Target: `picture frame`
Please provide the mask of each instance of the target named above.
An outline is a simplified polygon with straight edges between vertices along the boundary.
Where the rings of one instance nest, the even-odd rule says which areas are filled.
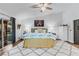
[[[44,20],[34,20],[34,26],[37,27],[44,27]]]

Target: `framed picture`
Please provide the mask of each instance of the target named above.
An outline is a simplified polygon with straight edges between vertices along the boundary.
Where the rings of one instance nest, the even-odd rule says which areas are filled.
[[[37,27],[44,27],[44,20],[34,20],[34,26]]]

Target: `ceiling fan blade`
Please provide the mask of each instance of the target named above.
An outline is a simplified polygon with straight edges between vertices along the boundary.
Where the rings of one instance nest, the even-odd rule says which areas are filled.
[[[46,9],[52,10],[52,8],[50,7],[46,7]]]
[[[39,8],[39,6],[37,5],[34,5],[30,7],[34,8]]]
[[[41,3],[39,4],[44,5],[46,3]]]
[[[46,4],[51,5],[53,3],[48,3]]]

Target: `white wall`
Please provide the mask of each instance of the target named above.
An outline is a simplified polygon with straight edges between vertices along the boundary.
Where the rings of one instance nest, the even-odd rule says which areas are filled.
[[[58,38],[59,36],[58,37],[59,33],[61,34],[59,31],[59,25],[62,24],[62,13],[58,13],[56,14],[52,14],[44,16],[41,17],[44,19],[45,27],[49,29],[48,30],[49,32],[53,32],[57,34]],[[22,33],[27,27],[27,26],[31,26],[30,27],[29,31],[33,26],[34,28],[34,20],[36,20],[38,18],[37,17],[26,19],[25,19],[21,21],[18,22],[17,20],[17,25],[18,23],[22,24],[21,31],[21,35]],[[17,40],[20,35],[18,29],[17,32]],[[26,24],[26,28],[25,26]]]
[[[74,31],[73,28],[73,20],[79,19],[79,4],[70,4],[68,8],[64,11],[63,12],[63,24],[68,24],[69,26],[69,40],[67,41],[74,43],[74,39],[73,32]],[[66,36],[63,37],[66,38]],[[65,32],[65,31],[64,30],[64,32]]]

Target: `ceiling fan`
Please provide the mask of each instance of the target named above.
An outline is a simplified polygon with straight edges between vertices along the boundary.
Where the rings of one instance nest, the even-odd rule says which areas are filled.
[[[33,5],[32,8],[39,8],[40,10],[40,12],[44,12],[46,10],[51,10],[53,9],[49,6],[53,3],[38,3],[40,4]]]

